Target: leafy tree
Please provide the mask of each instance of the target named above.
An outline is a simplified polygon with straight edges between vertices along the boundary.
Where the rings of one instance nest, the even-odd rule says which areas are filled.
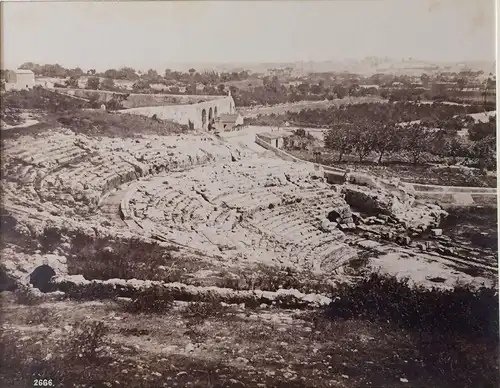
[[[36,76],[41,74],[41,66],[38,64],[31,62],[25,62],[27,63],[23,63],[20,67],[19,65],[19,69],[30,70],[34,72]]]
[[[134,69],[129,67],[124,67],[119,70],[116,78],[119,79],[124,80],[135,81],[139,79],[139,77]]]
[[[406,127],[405,128],[403,140],[403,148],[407,151],[412,155],[413,164],[417,165],[420,161],[420,158],[423,153],[428,150],[432,141],[433,136],[430,132],[428,128],[420,124],[413,124]]]
[[[398,151],[401,147],[402,128],[394,123],[390,123],[386,124],[379,122],[374,125],[373,132],[373,150],[378,153],[378,163],[382,162],[384,156],[392,152]]]
[[[334,91],[337,96],[337,98],[342,99],[347,96],[348,92],[347,89],[342,86],[339,85],[334,88]]]
[[[134,91],[140,91],[149,90],[150,88],[150,84],[147,80],[143,79],[140,79],[135,82],[132,87]]]
[[[339,155],[338,162],[342,161],[344,155],[345,155],[352,151],[354,142],[355,132],[353,126],[348,124],[346,125],[338,125],[338,124],[331,127],[329,131],[325,132],[324,139],[325,147],[332,150],[337,151]]]
[[[113,79],[111,78],[106,78],[101,82],[100,87],[101,89],[106,90],[114,90],[115,88],[115,83]]]
[[[307,131],[306,133],[305,129],[299,128],[294,131],[294,135],[298,136],[296,137],[300,137],[304,138],[307,137]]]
[[[374,128],[372,124],[367,121],[356,123],[353,133],[353,140],[354,144],[353,148],[359,158],[360,163],[371,153],[374,148]]]
[[[482,170],[489,169],[496,169],[496,140],[494,136],[487,136],[479,141],[475,142],[472,148],[472,156],[476,158],[478,161],[479,168]]]
[[[40,74],[45,76],[59,78],[63,78],[67,76],[68,74],[68,70],[58,64],[47,64],[42,66],[37,70]]]
[[[98,77],[92,76],[94,77],[89,77],[87,81],[87,87],[85,88],[95,90],[99,89],[99,86],[100,82],[99,77]]]
[[[70,78],[65,81],[65,83],[66,87],[71,88],[79,88],[79,76],[71,76]]]
[[[105,71],[103,75],[104,75],[104,77],[112,79],[118,79],[120,75],[119,76],[119,71],[115,69],[109,69]]]
[[[453,163],[456,164],[456,158],[461,157],[466,157],[470,156],[470,150],[468,145],[461,137],[457,136],[453,136],[447,140],[443,149],[443,153],[445,156],[449,156],[453,158]]]
[[[494,117],[490,117],[489,121],[485,123],[482,122],[476,123],[469,130],[469,139],[473,141],[480,141],[489,136],[496,136],[496,116]]]
[[[149,69],[143,76],[143,78],[147,79],[148,81],[152,83],[156,83],[161,81],[161,78],[155,69]]]
[[[67,76],[72,77],[78,77],[78,78],[84,75],[84,74],[83,70],[79,67],[76,68],[67,70]]]

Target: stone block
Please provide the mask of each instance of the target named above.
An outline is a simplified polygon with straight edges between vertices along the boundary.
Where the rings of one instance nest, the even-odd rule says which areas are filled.
[[[437,237],[442,236],[443,231],[441,230],[443,229],[432,229],[431,232],[434,237]]]

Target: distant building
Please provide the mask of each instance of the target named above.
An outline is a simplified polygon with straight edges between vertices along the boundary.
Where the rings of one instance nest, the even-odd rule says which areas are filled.
[[[238,113],[234,113],[232,114],[222,114],[217,117],[215,121],[215,129],[218,131],[229,131],[233,130],[236,126],[244,124],[244,119],[242,115]]]
[[[29,70],[21,69],[16,69],[18,70],[8,72],[6,78],[5,90],[25,90],[33,88],[35,85],[35,77],[33,71]]]
[[[288,137],[289,135],[282,133],[277,132],[271,133],[267,132],[269,133],[263,133],[259,135],[261,139],[273,146],[277,148],[282,148],[284,144],[284,137]]]
[[[371,84],[367,85],[359,85],[360,88],[365,89],[369,89],[373,88],[375,89],[379,89],[379,85],[374,84]]]
[[[169,89],[169,87],[163,84],[159,83],[154,83],[156,84],[150,84],[150,88],[154,90],[163,91],[168,91]]]

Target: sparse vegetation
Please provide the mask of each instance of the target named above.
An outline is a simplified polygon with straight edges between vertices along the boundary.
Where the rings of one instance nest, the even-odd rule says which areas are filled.
[[[22,285],[17,287],[15,291],[14,291],[17,303],[24,305],[31,306],[39,305],[42,301],[40,297],[36,295],[33,291],[29,286]]]
[[[105,324],[100,321],[84,321],[82,322],[77,322],[73,328],[70,336],[66,344],[65,343],[68,358],[74,362],[91,363],[96,363],[99,359],[100,353],[107,344],[106,337],[109,330]]]
[[[192,319],[196,321],[200,321],[205,320],[209,318],[219,318],[223,316],[228,313],[228,308],[227,308],[221,304],[221,299],[216,296],[212,296],[205,301],[196,302],[192,302],[187,305],[182,312],[184,317]]]
[[[2,116],[10,109],[18,109],[47,112],[52,113],[58,113],[70,111],[74,111],[90,107],[87,101],[78,99],[39,87],[28,90],[16,91],[10,91],[2,94],[1,98],[2,100],[1,108]]]
[[[59,123],[79,133],[89,136],[130,137],[135,137],[144,134],[148,134],[165,135],[185,132],[188,127],[168,121],[159,121],[146,117],[137,115],[121,113],[112,113],[100,111],[79,111],[64,115],[57,119]]]
[[[146,291],[141,292],[138,296],[125,307],[125,311],[136,314],[140,313],[147,314],[164,314],[169,312],[172,308],[174,299],[172,294],[162,288],[154,287]]]

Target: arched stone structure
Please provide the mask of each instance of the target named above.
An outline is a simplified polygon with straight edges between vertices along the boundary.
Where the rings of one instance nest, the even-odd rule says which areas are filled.
[[[189,125],[190,121],[194,129],[208,129],[208,118],[211,107],[212,109],[212,118],[214,121],[222,114],[234,113],[235,108],[234,99],[230,96],[223,97],[219,96],[204,96],[207,100],[198,103],[174,105],[157,106],[141,107],[122,110],[119,112],[141,115],[151,117],[155,114],[158,119],[165,120],[171,120],[180,124]],[[205,111],[205,122],[203,122],[203,111]]]
[[[207,117],[206,109],[202,109],[201,118],[202,116],[202,129],[207,129],[207,119],[206,115]]]

